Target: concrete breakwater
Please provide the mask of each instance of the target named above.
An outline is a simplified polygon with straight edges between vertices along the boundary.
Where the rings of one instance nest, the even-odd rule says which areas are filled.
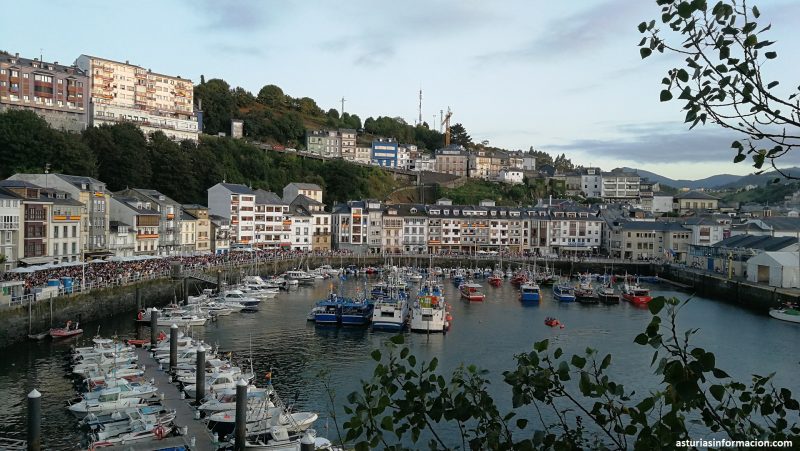
[[[765,313],[771,308],[779,307],[782,302],[800,302],[800,291],[793,289],[785,289],[772,287],[761,284],[757,284],[738,279],[729,280],[721,275],[708,273],[675,266],[659,266],[653,269],[659,276],[691,287],[691,291],[699,295],[723,301]]]

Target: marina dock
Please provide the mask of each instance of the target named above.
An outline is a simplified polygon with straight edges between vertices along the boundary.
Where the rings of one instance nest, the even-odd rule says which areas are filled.
[[[137,349],[138,363],[145,366],[145,378],[149,380],[153,379],[159,393],[163,393],[164,397],[162,403],[165,408],[176,410],[175,426],[179,429],[185,427],[189,430],[185,436],[176,437],[172,436],[158,442],[150,442],[138,444],[127,444],[107,449],[111,450],[150,450],[156,445],[162,448],[166,448],[183,446],[194,451],[215,451],[219,447],[213,441],[212,436],[202,421],[195,419],[195,410],[190,405],[191,399],[181,397],[181,392],[176,385],[170,382],[170,376],[168,372],[159,370],[159,365],[147,349]],[[191,444],[194,437],[194,445]]]

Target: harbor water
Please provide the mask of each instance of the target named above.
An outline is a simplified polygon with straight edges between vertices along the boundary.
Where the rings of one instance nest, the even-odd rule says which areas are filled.
[[[505,280],[500,288],[491,287],[483,281],[486,301],[469,303],[459,300],[458,291],[446,278],[443,282],[447,300],[452,306],[453,326],[449,334],[406,334],[406,342],[419,359],[439,358],[439,371],[447,374],[463,362],[487,369],[492,383],[490,389],[503,413],[510,410],[510,388],[502,381],[502,372],[514,368],[514,354],[530,351],[534,342],[548,338],[553,346],[561,346],[566,354],[583,352],[588,346],[613,355],[611,378],[642,394],[656,388],[659,381],[649,364],[653,349],[633,344],[634,337],[644,329],[651,317],[648,310],[623,302],[618,305],[586,305],[554,301],[548,287],[542,287],[543,300],[538,304],[524,305],[518,299],[518,290]],[[314,286],[281,293],[275,298],[263,301],[259,313],[234,313],[193,329],[193,333],[241,363],[252,354],[257,385],[264,385],[266,372],[271,371],[273,383],[285,402],[294,404],[296,410],[319,412],[315,430],[332,440],[337,441],[336,422],[340,427],[347,419],[342,408],[349,393],[360,388],[360,380],[370,378],[375,364],[369,353],[383,346],[393,334],[362,329],[323,328],[307,322],[305,317],[315,302],[327,295],[331,281],[320,281]],[[26,394],[35,387],[43,395],[43,442],[45,449],[75,449],[83,438],[65,405],[76,394],[67,366],[70,347],[88,341],[97,331],[104,336],[135,337],[134,314],[97,324],[85,324],[83,337],[76,339],[22,343],[2,350],[0,362],[0,437],[25,438]],[[699,328],[693,343],[717,354],[717,366],[746,383],[752,374],[776,373],[775,384],[800,393],[800,382],[793,375],[797,373],[798,352],[794,346],[800,336],[800,324],[785,323],[720,301],[694,297],[679,314],[679,329]],[[364,285],[364,278],[341,282],[341,292],[352,294]],[[652,285],[654,295],[689,297],[688,293],[672,291],[669,286]],[[333,408],[320,373],[327,369],[334,398]],[[557,317],[566,327],[562,329],[546,327],[543,322],[547,316]],[[456,431],[444,428],[445,435],[456,444]]]

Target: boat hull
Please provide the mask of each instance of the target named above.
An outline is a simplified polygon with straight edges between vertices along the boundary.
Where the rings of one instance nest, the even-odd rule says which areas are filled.
[[[622,297],[627,301],[632,303],[636,305],[647,305],[652,299],[652,297],[648,295],[639,295],[639,296],[631,294],[623,294]]]
[[[800,323],[800,315],[792,315],[788,314],[781,310],[770,310],[769,315],[774,318],[784,321],[796,323]]]

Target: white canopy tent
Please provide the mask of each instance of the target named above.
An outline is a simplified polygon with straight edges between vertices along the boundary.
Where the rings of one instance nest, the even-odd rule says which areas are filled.
[[[800,255],[796,252],[764,252],[750,258],[747,262],[747,277],[748,281],[759,283],[768,283],[771,287],[792,288],[800,288]]]

